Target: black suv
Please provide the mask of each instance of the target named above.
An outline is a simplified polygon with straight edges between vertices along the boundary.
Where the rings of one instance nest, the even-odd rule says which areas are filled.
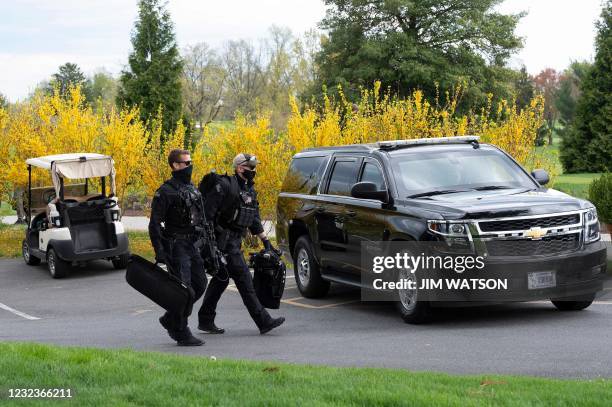
[[[305,149],[293,157],[278,200],[276,233],[279,246],[292,256],[297,285],[303,296],[311,298],[326,296],[331,282],[362,287],[361,243],[366,242],[395,241],[464,241],[492,261],[502,265],[501,273],[510,273],[521,282],[511,290],[524,294],[524,299],[550,299],[557,308],[564,310],[579,310],[589,306],[603,286],[606,270],[606,247],[601,241],[596,210],[591,203],[545,187],[549,177],[545,170],[536,170],[529,174],[512,157],[496,146],[479,143],[477,136],[391,141],[369,144]],[[398,308],[405,322],[417,323],[425,321],[434,302],[418,300],[418,295],[398,295]],[[552,284],[534,288],[528,285],[528,274],[543,270],[554,270]],[[535,250],[523,244],[533,240],[541,241]],[[571,287],[587,295],[568,296]]]

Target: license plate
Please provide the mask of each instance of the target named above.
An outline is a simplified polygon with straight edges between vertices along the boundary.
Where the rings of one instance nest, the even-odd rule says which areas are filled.
[[[556,286],[556,276],[555,271],[545,271],[543,272],[538,272],[528,273],[528,289],[538,289],[554,287]]]

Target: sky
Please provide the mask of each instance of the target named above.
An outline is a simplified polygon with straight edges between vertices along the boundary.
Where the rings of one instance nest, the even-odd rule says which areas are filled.
[[[119,73],[126,63],[131,48],[130,35],[137,13],[137,0],[0,0],[0,91],[12,102],[26,98],[39,82],[47,79],[65,62],[77,63],[86,75],[90,75],[103,68],[114,74]],[[265,37],[271,25],[286,26],[297,35],[315,27],[325,14],[325,6],[322,0],[168,0],[168,7],[175,25],[177,40],[181,48],[201,41],[217,47],[229,40],[242,39],[256,41]],[[536,74],[546,67],[562,70],[573,60],[592,60],[594,53],[595,22],[601,11],[601,0],[505,0],[498,8],[505,13],[527,11],[528,15],[522,19],[517,28],[517,34],[525,39],[524,48],[510,60],[511,67],[519,67],[524,64],[530,73]]]

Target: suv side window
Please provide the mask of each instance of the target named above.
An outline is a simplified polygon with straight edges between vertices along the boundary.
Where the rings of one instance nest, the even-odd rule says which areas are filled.
[[[335,195],[348,196],[350,195],[350,189],[355,182],[359,168],[359,161],[356,159],[351,159],[349,160],[337,160],[334,164],[327,191],[327,194]]]
[[[293,159],[282,186],[282,191],[286,192],[295,193],[311,194],[315,193],[321,178],[322,169],[327,157],[321,156],[315,156],[313,157],[306,157]]]
[[[366,162],[364,165],[361,177],[360,182],[371,182],[376,185],[378,190],[385,190],[386,188],[384,178],[379,167],[375,164],[371,162]]]

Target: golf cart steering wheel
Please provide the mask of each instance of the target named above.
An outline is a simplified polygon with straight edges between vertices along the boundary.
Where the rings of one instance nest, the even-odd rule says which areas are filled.
[[[104,196],[100,194],[100,195],[93,196],[88,198],[86,201],[87,202],[97,200],[103,199],[104,197]]]

